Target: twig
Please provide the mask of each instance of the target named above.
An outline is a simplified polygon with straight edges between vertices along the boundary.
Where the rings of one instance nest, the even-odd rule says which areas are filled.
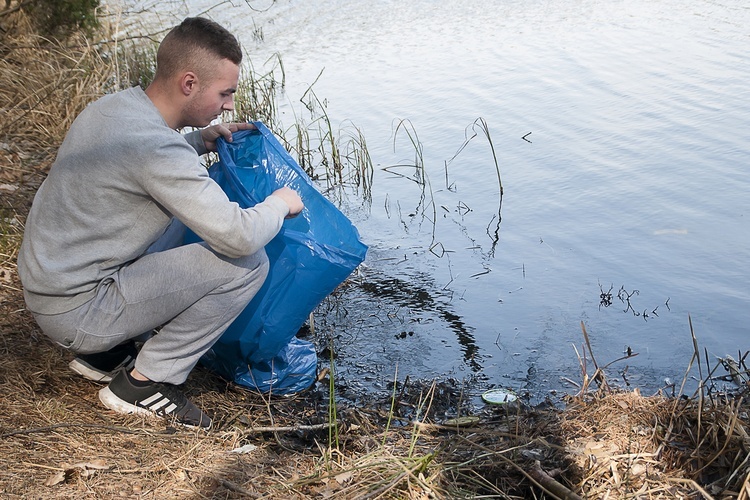
[[[281,426],[266,426],[254,427],[242,430],[241,436],[244,436],[252,434],[267,432],[290,432],[305,431],[324,430],[339,424],[339,422],[326,423],[307,425]]]
[[[670,482],[680,483],[689,485],[697,490],[705,499],[709,500],[713,500],[714,497],[707,492],[698,484],[692,479],[678,478],[667,477],[666,480]]]
[[[0,12],[0,17],[10,14],[21,9],[27,5],[31,3],[31,2],[32,1],[29,0],[22,2],[15,6]]]
[[[540,462],[536,460],[533,468],[529,471],[529,475],[547,490],[560,499],[571,500],[584,500],[579,496],[568,488],[557,481],[545,472],[542,470]]]
[[[596,382],[600,390],[609,390],[609,387],[606,381],[605,376],[603,369],[599,367],[597,363],[591,346],[589,337],[583,321],[581,321],[581,326],[585,341],[593,364],[594,363],[595,371],[591,379]]]
[[[124,427],[120,427],[97,424],[67,423],[57,423],[49,426],[17,430],[0,434],[0,439],[6,438],[16,435],[25,435],[35,433],[43,433],[53,431],[57,429],[74,427],[104,430],[129,434],[140,434],[159,435],[147,430],[137,430]]]
[[[739,495],[738,496],[738,500],[747,500],[750,496],[750,474],[749,472],[746,476],[744,481]]]
[[[509,450],[497,451],[472,441],[461,435],[457,435],[457,437],[480,449],[489,452],[493,457],[497,458],[514,468],[535,485],[547,492],[553,494],[557,495],[552,491],[546,485],[539,481],[533,476],[531,472],[527,471],[512,460],[501,454]],[[565,500],[584,500],[571,491],[567,490],[574,496],[560,497]],[[557,484],[562,487],[562,485],[553,480]]]
[[[458,427],[455,425],[449,425],[433,424],[417,421],[416,420],[409,423],[421,429],[432,431],[450,431],[459,433],[464,432],[488,434],[495,436],[517,439],[526,442],[536,441],[537,439],[512,433],[483,428],[481,424],[462,427]]]
[[[581,321],[581,326],[585,341],[589,351],[590,356],[595,368],[598,370],[599,367],[595,359],[595,357],[592,349],[591,346],[588,334],[583,321]]]
[[[703,379],[702,373],[702,369],[700,357],[700,352],[698,348],[697,340],[693,326],[692,319],[690,315],[688,315],[688,319],[691,336],[694,348],[694,352],[696,355],[698,362],[699,378]]]
[[[732,411],[729,423],[729,428],[724,430],[726,437],[725,441],[721,449],[717,452],[699,469],[694,474],[698,474],[719,458],[723,456],[724,452],[729,445],[734,434],[734,430],[738,421],[742,398],[740,397],[736,404],[736,408]]]
[[[235,483],[225,479],[220,478],[216,478],[216,480],[220,485],[229,490],[251,498],[261,498],[262,495],[260,495],[240,486]]]
[[[631,353],[624,356],[623,356],[607,363],[602,369],[603,370],[607,368],[611,365],[617,362],[637,356],[640,353]]]
[[[391,490],[399,484],[405,477],[410,477],[421,483],[423,487],[425,486],[414,473],[422,467],[423,467],[421,460],[410,468],[402,465],[404,469],[404,471],[393,479],[387,484],[376,490],[362,497],[363,500],[365,499],[376,498]]]

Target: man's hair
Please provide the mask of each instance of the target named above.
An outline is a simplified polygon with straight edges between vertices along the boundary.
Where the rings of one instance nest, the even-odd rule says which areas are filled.
[[[186,18],[186,19],[168,33],[162,41],[157,52],[157,63],[156,78],[169,78],[183,70],[189,70],[201,73],[210,68],[212,63],[211,59],[227,59],[238,65],[242,62],[242,50],[237,40],[231,33],[214,21],[199,17]]]

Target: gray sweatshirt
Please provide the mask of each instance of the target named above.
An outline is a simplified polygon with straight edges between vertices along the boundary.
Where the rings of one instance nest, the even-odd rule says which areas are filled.
[[[18,271],[23,285],[27,308],[36,313],[55,314],[69,311],[93,297],[98,283],[141,255],[163,234],[173,216],[190,228],[218,253],[233,258],[252,254],[262,249],[278,232],[288,211],[286,203],[279,197],[271,196],[253,208],[243,209],[229,200],[223,191],[208,175],[199,158],[206,150],[198,131],[183,135],[170,128],[142,89],[135,87],[102,98],[88,106],[75,120],[58,152],[58,156],[36,195],[26,222],[24,237],[18,260]]]

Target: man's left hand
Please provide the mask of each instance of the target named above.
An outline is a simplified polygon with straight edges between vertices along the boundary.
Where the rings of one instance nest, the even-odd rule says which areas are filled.
[[[208,127],[201,130],[200,134],[205,146],[208,151],[216,151],[216,140],[220,137],[222,137],[230,143],[232,140],[232,133],[237,131],[244,130],[255,129],[256,127],[250,123],[226,123],[224,124],[219,124]]]

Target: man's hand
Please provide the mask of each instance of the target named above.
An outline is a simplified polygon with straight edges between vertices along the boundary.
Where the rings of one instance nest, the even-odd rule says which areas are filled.
[[[288,187],[283,187],[271,193],[273,196],[277,196],[286,202],[289,208],[289,212],[286,217],[287,219],[295,217],[304,209],[304,205],[300,197],[297,192]]]
[[[205,146],[208,151],[216,151],[216,140],[220,137],[222,137],[230,143],[232,140],[232,133],[241,130],[247,130],[256,128],[252,123],[227,123],[225,124],[219,124],[208,127],[201,130],[200,134]]]

